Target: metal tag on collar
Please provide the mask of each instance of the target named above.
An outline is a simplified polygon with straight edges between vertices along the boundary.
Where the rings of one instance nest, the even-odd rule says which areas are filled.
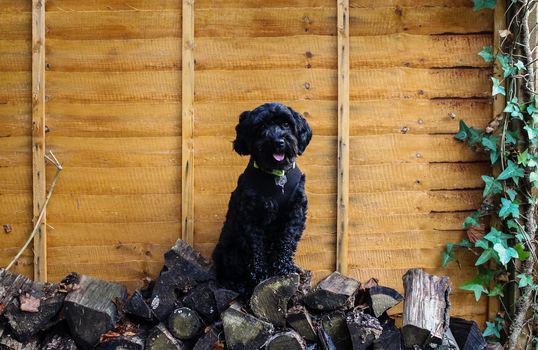
[[[287,178],[284,174],[283,176],[277,177],[275,177],[275,184],[281,188],[282,192],[283,193],[284,193],[284,189],[285,185],[287,182]]]

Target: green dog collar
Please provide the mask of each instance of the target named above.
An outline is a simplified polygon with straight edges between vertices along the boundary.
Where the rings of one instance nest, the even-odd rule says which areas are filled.
[[[273,169],[270,171],[268,171],[259,167],[255,160],[253,163],[254,168],[258,169],[268,174],[269,174],[280,177],[284,176],[286,173],[286,171],[284,170],[279,170]],[[292,169],[295,168],[295,161],[292,165]]]

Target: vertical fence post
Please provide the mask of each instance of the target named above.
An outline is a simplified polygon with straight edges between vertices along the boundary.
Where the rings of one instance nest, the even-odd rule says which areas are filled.
[[[337,195],[337,243],[336,270],[344,274],[347,274],[348,262],[348,217],[349,195],[349,0],[337,0],[337,30],[338,40],[337,44],[338,54],[338,136]]]
[[[32,3],[32,159],[33,193],[33,220],[36,221],[42,206],[44,205],[46,194],[45,149],[45,67],[45,5],[44,0],[33,0]],[[43,282],[47,280],[47,248],[46,225],[46,215],[41,222],[40,228],[34,239],[34,280]]]
[[[194,182],[193,159],[194,161],[193,146],[194,112],[193,101],[194,103],[194,57],[193,53],[194,45],[194,0],[183,0],[182,9],[182,112],[182,239],[192,245],[194,240],[193,234],[194,206],[193,198],[194,192]]]

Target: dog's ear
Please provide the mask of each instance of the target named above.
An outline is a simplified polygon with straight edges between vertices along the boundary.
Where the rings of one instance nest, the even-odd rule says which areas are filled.
[[[249,126],[248,128],[249,121],[250,111],[245,111],[241,113],[239,118],[239,122],[236,127],[236,138],[233,142],[233,149],[240,155],[250,155],[249,134]]]
[[[312,131],[306,119],[300,114],[290,108],[291,111],[294,117],[297,129],[298,147],[298,155],[300,155],[304,152],[310,141],[312,137]]]

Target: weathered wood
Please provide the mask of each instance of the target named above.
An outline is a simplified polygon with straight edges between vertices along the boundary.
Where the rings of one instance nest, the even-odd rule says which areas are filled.
[[[45,338],[41,344],[38,350],[79,350],[75,342],[71,337],[68,332],[62,332],[60,333],[49,333]]]
[[[199,283],[208,281],[214,279],[214,274],[208,261],[203,258],[199,253],[194,251],[187,243],[181,240],[177,240],[176,244],[165,255],[165,264],[160,274],[155,283],[150,302],[150,306],[160,321],[167,319],[168,315],[173,311],[175,303],[179,300],[178,295],[185,294],[191,289]]]
[[[139,336],[136,335],[132,336],[119,336],[107,339],[99,344],[95,349],[102,350],[144,350],[145,344],[145,339]]]
[[[172,335],[166,328],[163,324],[159,324],[150,331],[145,344],[147,350],[186,350],[187,348],[182,342],[177,339],[175,339]]]
[[[274,331],[274,328],[272,324],[258,319],[250,315],[237,310],[233,308],[230,308],[221,314],[223,325],[227,349],[234,350],[252,350],[261,348],[266,342]]]
[[[286,332],[278,333],[272,336],[267,342],[264,349],[271,350],[306,350],[306,345],[304,341],[299,334],[293,331],[288,331]]]
[[[373,286],[367,290],[368,296],[368,303],[375,317],[379,318],[384,312],[403,301],[403,297],[395,290],[391,288],[382,286]]]
[[[183,0],[182,13],[182,178],[182,239],[190,244],[194,244],[194,229],[193,225],[194,217],[194,149],[193,141],[194,127],[194,76],[195,72],[193,51],[195,38],[194,31],[194,2],[189,0]]]
[[[449,327],[444,334],[443,337],[442,343],[439,347],[440,350],[460,350],[460,349]],[[481,348],[476,348],[479,349]]]
[[[215,327],[211,327],[196,343],[193,350],[203,350],[214,349],[225,348],[219,336],[221,329],[217,330]]]
[[[365,350],[373,344],[375,340],[379,339],[383,330],[383,329],[378,320],[374,317],[358,310],[355,310],[346,316],[346,321],[353,347],[353,350]]]
[[[183,305],[197,312],[206,323],[212,323],[218,316],[218,309],[215,294],[217,287],[215,281],[211,281],[199,284],[189,291],[183,299]]]
[[[0,349],[5,350],[39,350],[39,343],[37,337],[35,337],[25,342],[21,342],[15,339],[8,333],[3,333],[5,334],[0,335]]]
[[[400,330],[394,325],[394,321],[390,318],[388,321],[382,324],[383,331],[378,339],[374,340],[373,347],[374,350],[402,350],[402,339]]]
[[[319,283],[303,300],[305,304],[313,309],[323,311],[329,311],[339,309],[350,309],[354,304],[356,294],[360,285],[360,282],[354,279],[344,276],[338,272],[334,272]]]
[[[349,71],[349,0],[339,0],[337,4],[337,14],[338,42],[337,46],[338,54],[338,133],[337,196],[337,229],[336,264],[336,270],[343,274],[347,274],[348,266],[348,240],[349,232],[348,228],[349,186],[349,156],[350,142],[349,116],[350,112],[349,103],[350,94],[349,89],[350,80]]]
[[[118,318],[116,303],[124,303],[127,297],[127,291],[125,286],[92,278],[84,275],[80,279],[78,287],[67,295],[64,302],[64,315],[72,335],[78,345],[84,348],[90,348],[96,345],[99,341],[100,335],[114,328]]]
[[[0,308],[0,315],[3,315],[6,310],[6,307],[12,304],[16,299],[19,295],[21,290],[26,289],[31,285],[31,281],[25,276],[10,272],[2,268],[0,271],[0,305],[2,305],[2,308]]]
[[[450,306],[448,296],[450,293],[450,282],[448,277],[441,277],[430,275],[419,269],[410,269],[403,277],[405,296],[402,330],[403,341],[406,348],[412,348],[416,346],[422,347],[429,346],[429,344],[441,344],[444,334],[449,326],[449,310]]]
[[[173,311],[169,316],[167,325],[170,332],[173,336],[181,340],[188,340],[193,338],[200,334],[202,327],[202,323],[197,313],[194,311],[186,307],[182,307]]]
[[[45,154],[46,150],[45,143],[45,99],[45,5],[44,0],[32,0],[32,157],[33,199],[33,215],[35,224],[44,204],[46,196],[46,191]],[[34,280],[43,282],[47,282],[47,247],[46,224],[46,213],[41,221],[39,230],[34,239]]]
[[[486,341],[483,336],[481,331],[476,322],[471,320],[466,320],[456,317],[450,317],[450,323],[449,327],[460,349],[461,350],[483,349],[486,345]]]
[[[319,339],[314,327],[311,317],[307,310],[301,305],[297,305],[288,310],[287,321],[292,328],[305,339],[312,342],[317,342]]]
[[[214,291],[214,295],[218,312],[220,313],[224,312],[237,297],[239,297],[239,293],[236,292],[231,290],[221,288]]]
[[[288,302],[293,295],[297,292],[299,284],[299,275],[295,273],[285,276],[278,276],[272,277],[262,282],[255,287],[250,300],[250,306],[254,315],[263,320],[271,323],[278,327],[283,327],[286,323],[287,308]]]
[[[136,320],[141,321],[152,321],[154,317],[152,310],[146,302],[140,291],[141,290],[136,289],[133,293],[124,306],[123,310],[128,316],[132,317]]]
[[[336,311],[332,313],[324,315],[321,319],[320,325],[318,330],[320,339],[323,347],[326,350],[345,350],[352,349],[352,344],[350,334],[347,326],[345,314],[341,311]]]

